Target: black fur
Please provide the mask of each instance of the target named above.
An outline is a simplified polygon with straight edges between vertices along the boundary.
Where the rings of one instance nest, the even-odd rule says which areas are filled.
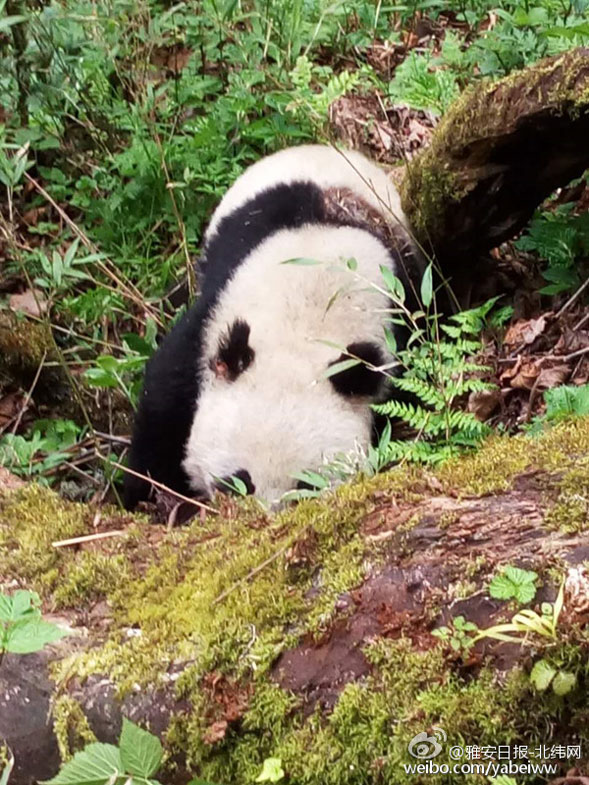
[[[254,360],[255,352],[249,345],[250,326],[243,320],[236,320],[220,342],[217,358],[213,361],[216,372],[226,376],[229,381],[233,382],[239,375],[245,371]]]
[[[143,388],[135,420],[129,460],[130,469],[150,477],[183,494],[190,493],[188,478],[181,466],[199,395],[199,366],[203,325],[232,274],[250,253],[269,236],[280,230],[299,228],[306,224],[356,225],[354,221],[334,220],[326,216],[322,191],[311,182],[298,182],[265,190],[221,220],[216,231],[205,249],[201,267],[202,290],[197,302],[187,312],[164,340],[147,366]],[[227,344],[220,347],[219,359],[227,367],[229,380],[236,377],[254,358],[255,347],[250,347],[243,323],[237,321],[230,329]],[[126,473],[124,485],[124,503],[131,510],[141,501],[148,498],[151,486],[149,482]],[[374,382],[359,369],[357,373],[342,377],[339,381],[343,394],[371,394],[353,391],[370,389]],[[391,258],[400,261],[398,249],[390,247]],[[215,362],[215,358],[205,358],[210,362]]]
[[[380,349],[376,344],[369,342],[357,342],[346,346],[346,353],[342,355],[330,365],[354,358],[361,359],[361,363],[329,377],[330,381],[338,393],[344,396],[375,396],[383,384],[383,375],[372,370],[366,365],[379,366],[384,363],[384,358]]]
[[[198,368],[203,324],[231,275],[256,246],[272,234],[282,229],[297,228],[307,223],[320,222],[323,208],[321,191],[311,183],[296,183],[274,187],[264,191],[221,220],[215,233],[205,250],[201,266],[202,291],[197,301],[174,327],[148,363],[138,409],[135,419],[128,467],[137,472],[150,477],[183,494],[190,493],[188,478],[181,466],[193,418],[200,385]],[[134,509],[139,502],[148,499],[151,487],[150,483],[126,473],[124,483],[124,504],[129,509]]]

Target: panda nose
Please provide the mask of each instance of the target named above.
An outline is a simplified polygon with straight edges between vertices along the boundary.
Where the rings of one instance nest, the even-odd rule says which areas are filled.
[[[237,479],[241,481],[245,487],[247,495],[253,495],[255,492],[255,486],[248,471],[244,469],[239,469],[231,475],[223,478],[215,485],[221,492],[238,494],[239,492],[235,486],[234,480]]]

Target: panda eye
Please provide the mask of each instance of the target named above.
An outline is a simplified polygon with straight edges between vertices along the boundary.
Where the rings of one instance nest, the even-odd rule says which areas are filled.
[[[329,377],[330,382],[338,393],[346,397],[357,396],[375,396],[379,391],[383,382],[383,375],[377,371],[372,370],[372,367],[382,365],[384,361],[382,350],[373,342],[358,342],[347,345],[345,353],[332,362],[329,366],[353,358],[358,358],[363,362]]]
[[[249,344],[250,328],[249,324],[243,320],[237,319],[220,339],[216,356],[211,361],[211,367],[216,377],[232,382],[251,365],[256,354]]]

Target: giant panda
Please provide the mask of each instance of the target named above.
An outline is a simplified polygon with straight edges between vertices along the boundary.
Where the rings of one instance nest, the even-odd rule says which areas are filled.
[[[272,154],[249,167],[227,192],[214,213],[205,235],[199,280],[201,291],[196,301],[165,338],[147,366],[132,438],[129,466],[136,473],[146,475],[180,493],[208,498],[231,477],[239,477],[249,492],[273,503],[298,484],[293,475],[307,469],[316,469],[335,456],[353,450],[367,450],[376,432],[371,404],[391,395],[384,369],[393,363],[383,329],[390,321],[390,301],[383,283],[383,266],[410,285],[416,254],[398,194],[385,171],[361,154],[320,145],[302,145]],[[125,504],[129,509],[148,497],[151,485],[130,472],[125,479]],[[350,357],[364,362],[330,375],[329,367]]]

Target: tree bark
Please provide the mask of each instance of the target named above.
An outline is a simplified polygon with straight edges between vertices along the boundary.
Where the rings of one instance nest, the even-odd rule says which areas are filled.
[[[479,84],[469,89],[450,110],[435,131],[431,145],[408,166],[402,185],[403,207],[408,216],[418,241],[427,253],[434,256],[444,274],[453,275],[471,269],[473,259],[513,237],[525,225],[538,205],[557,188],[580,176],[589,165],[589,48],[578,48],[510,75],[499,82]]]

